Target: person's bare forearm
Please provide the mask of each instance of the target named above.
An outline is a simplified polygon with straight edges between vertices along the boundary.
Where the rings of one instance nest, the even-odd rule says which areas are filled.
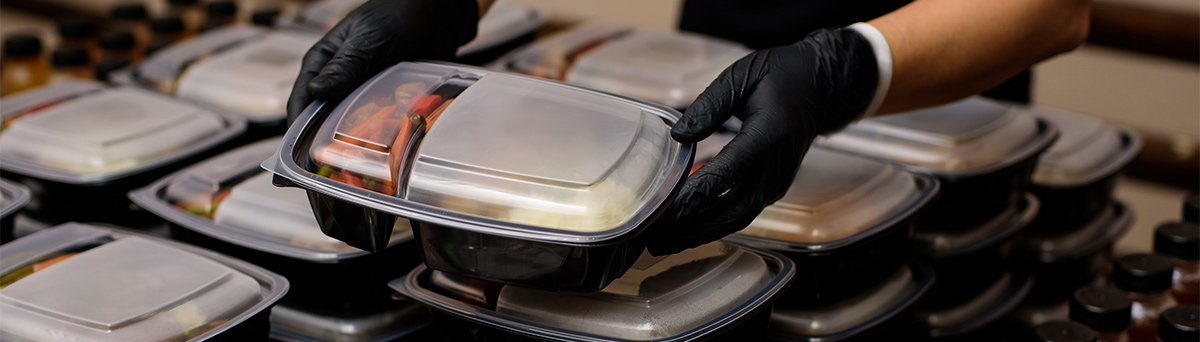
[[[1075,48],[1086,38],[1091,0],[1015,0],[993,1],[920,0],[869,22],[883,34],[890,48],[893,62],[892,81],[884,101],[877,114],[895,113],[954,101],[989,89],[1040,61]]]

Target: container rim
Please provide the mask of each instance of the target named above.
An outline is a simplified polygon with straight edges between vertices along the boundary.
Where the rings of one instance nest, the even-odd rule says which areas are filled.
[[[157,194],[175,181],[187,175],[198,163],[170,174],[148,185],[129,192],[127,196],[131,201],[155,215],[193,231],[235,245],[254,250],[315,263],[334,264],[365,256],[371,255],[371,253],[357,248],[342,252],[322,252],[261,238],[253,234],[242,234],[237,230],[218,224],[214,221],[185,212],[163,201]],[[213,158],[246,152],[261,143],[279,138],[274,137],[226,152]],[[390,242],[389,247],[413,240],[413,232],[409,230]],[[260,165],[252,164],[240,169],[243,172],[256,170]]]
[[[42,165],[0,154],[0,169],[32,177],[70,184],[83,185],[96,185],[135,175],[142,172],[165,166],[200,153],[229,141],[246,130],[246,121],[225,111],[209,106],[185,101],[159,93],[133,87],[150,96],[160,96],[176,102],[182,102],[212,113],[221,119],[224,125],[223,129],[197,142],[190,144],[149,161],[138,164],[132,167],[100,173],[82,174]]]
[[[1026,192],[1015,205],[1020,209],[999,224],[1003,226],[999,231],[972,244],[952,249],[938,249],[914,237],[914,252],[919,255],[930,256],[936,259],[949,258],[970,254],[980,250],[992,247],[1014,236],[1028,226],[1036,216],[1040,208],[1040,201],[1030,193]],[[968,230],[983,226],[978,226],[965,229]],[[922,235],[918,233],[914,235]]]
[[[419,278],[429,270],[425,265],[420,265],[405,276],[391,281],[388,285],[402,295],[439,311],[479,324],[513,333],[547,339],[596,342],[622,340],[566,330],[533,322],[529,322],[448,298],[420,286]],[[745,251],[762,257],[764,261],[775,266],[778,271],[769,283],[755,295],[753,300],[742,304],[729,312],[709,322],[674,336],[658,339],[653,341],[690,341],[723,330],[735,322],[771,305],[787,288],[794,279],[796,273],[794,262],[773,251],[757,249],[726,240],[720,241],[737,246]]]
[[[265,310],[269,309],[286,294],[290,286],[288,280],[282,276],[247,262],[229,257],[215,252],[143,233],[128,231],[121,228],[74,222],[69,222],[29,235],[36,237],[38,233],[61,229],[82,231],[89,234],[71,241],[52,241],[58,243],[52,249],[65,248],[75,244],[92,240],[107,238],[116,239],[133,236],[144,238],[174,248],[198,255],[224,265],[254,278],[264,292],[261,299],[251,307],[217,327],[216,327],[187,341],[202,341],[207,340],[236,326]],[[29,263],[43,256],[49,252],[43,252],[18,260],[13,264],[6,265],[0,272],[7,273],[18,267]],[[10,243],[3,246],[13,245]]]
[[[457,56],[464,56],[483,51],[520,37],[526,34],[532,33],[542,26],[548,21],[549,15],[545,10],[522,4],[509,1],[505,1],[506,6],[511,6],[518,7],[529,14],[528,20],[519,21],[518,25],[507,27],[497,32],[495,39],[484,41],[475,41],[469,42],[458,49],[456,53]]]
[[[1142,148],[1144,143],[1140,134],[1133,130],[1123,126],[1104,123],[1117,129],[1120,135],[1123,149],[1117,152],[1114,157],[1108,159],[1108,162],[1102,166],[1093,169],[1085,175],[1070,180],[1054,181],[1038,181],[1035,177],[1031,179],[1031,186],[1050,188],[1057,189],[1078,187],[1093,183],[1105,177],[1118,173],[1134,160]],[[1044,120],[1040,116],[1038,120]]]
[[[974,331],[991,323],[1006,315],[1018,306],[1028,294],[1033,286],[1033,277],[1028,273],[1010,268],[1004,273],[1010,276],[1010,283],[1004,288],[1002,293],[991,301],[988,306],[974,317],[970,317],[961,324],[943,327],[929,326],[927,321],[923,318],[919,318],[919,323],[927,328],[928,337],[941,338],[959,336]],[[921,312],[916,316],[924,316]]]
[[[31,199],[31,193],[28,188],[20,184],[4,179],[0,179],[0,192],[3,192],[8,199],[8,204],[0,208],[0,217],[7,217],[15,213],[28,204]]]
[[[278,304],[272,308],[271,316],[272,322],[270,330],[270,339],[286,341],[320,342],[326,339],[287,329],[287,325],[275,324],[275,319],[292,321],[291,326],[303,324],[302,320],[313,319],[325,319],[337,325],[332,330],[339,328],[353,328],[352,334],[359,331],[368,332],[384,327],[390,324],[399,322],[408,317],[400,316],[391,316],[392,313],[417,309],[425,313],[421,315],[423,319],[418,322],[412,322],[405,328],[393,331],[385,331],[378,335],[362,341],[371,342],[377,342],[392,341],[425,328],[432,324],[427,311],[418,304],[410,302],[364,316],[348,318],[329,316],[322,312],[308,311],[283,304]],[[391,319],[391,321],[380,322],[379,318]],[[345,332],[339,331],[332,331],[336,334]]]
[[[917,173],[901,169],[900,171],[910,174],[920,189],[919,196],[908,204],[900,211],[888,218],[849,236],[830,241],[817,243],[803,243],[752,235],[735,233],[729,235],[727,239],[754,247],[794,253],[813,253],[826,252],[854,244],[912,219],[923,211],[938,197],[940,189],[940,183],[937,178],[930,175]]]
[[[490,235],[568,245],[605,245],[619,242],[645,227],[644,223],[652,218],[659,208],[669,204],[677,187],[686,179],[686,170],[690,166],[694,153],[695,143],[680,144],[677,152],[671,158],[666,177],[650,197],[649,201],[628,219],[612,228],[595,232],[577,232],[510,222],[470,215],[354,187],[319,176],[303,168],[295,162],[297,143],[301,136],[321,127],[317,117],[325,106],[325,102],[315,101],[302,112],[288,130],[276,154],[262,163],[262,167],[276,175],[276,185],[280,185],[281,177],[285,186],[294,186],[355,205],[414,220]],[[463,71],[484,74],[497,74],[609,98],[658,116],[669,124],[676,122],[681,116],[679,112],[664,106],[617,95],[581,88],[553,81],[517,74],[442,62],[417,62],[421,64],[453,68]],[[391,68],[411,63],[403,62]]]
[[[1032,260],[1045,264],[1051,264],[1081,259],[1090,255],[1100,252],[1105,246],[1115,243],[1117,239],[1128,231],[1132,225],[1134,215],[1123,202],[1114,199],[1107,207],[1114,211],[1109,215],[1103,215],[1085,224],[1080,228],[1098,227],[1094,229],[1102,229],[1100,237],[1093,239],[1087,239],[1084,243],[1065,251],[1048,252],[1042,251],[1030,251],[1019,248],[1014,250],[1014,254],[1025,259]],[[1054,236],[1038,240],[1054,240]]]

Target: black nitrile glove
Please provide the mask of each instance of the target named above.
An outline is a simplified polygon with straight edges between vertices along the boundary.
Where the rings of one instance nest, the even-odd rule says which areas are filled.
[[[300,73],[294,84],[287,107],[289,125],[313,100],[339,101],[367,80],[384,69],[402,61],[417,59],[453,60],[458,47],[475,38],[479,16],[477,0],[371,0],[352,11],[307,52],[303,60]]]
[[[732,115],[744,121],[740,131],[717,155],[688,178],[674,201],[650,229],[649,252],[654,255],[672,254],[716,240],[747,227],[763,209],[783,196],[793,181],[801,160],[816,136],[841,129],[859,117],[868,107],[878,84],[879,72],[874,52],[869,42],[853,29],[818,30],[798,43],[757,51],[735,62],[721,73],[694,102],[671,130],[674,140],[686,143],[697,142],[712,134]]]

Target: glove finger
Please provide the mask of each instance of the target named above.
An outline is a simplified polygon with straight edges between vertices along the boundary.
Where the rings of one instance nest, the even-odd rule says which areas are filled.
[[[337,51],[344,37],[344,25],[339,24],[308,50],[302,60],[301,69],[291,91],[287,105],[287,119],[289,126],[295,119],[313,100],[309,85],[312,79],[317,76]]]
[[[657,232],[649,242],[647,246],[649,252],[653,255],[657,256],[677,253],[686,249],[692,248],[715,241],[740,230],[749,225],[758,214],[763,210],[763,206],[755,200],[758,184],[747,184],[737,186],[724,195],[711,207],[697,215],[675,222]]]
[[[710,135],[723,125],[728,119],[741,109],[745,95],[752,93],[762,74],[761,69],[769,53],[759,50],[733,63],[719,74],[693,102],[687,109],[680,121],[673,125],[671,133],[674,139],[681,142],[688,143],[699,141]]]
[[[316,99],[325,100],[339,100],[350,94],[354,90],[377,72],[379,68],[375,63],[377,58],[392,55],[391,39],[385,33],[368,25],[351,26],[345,41],[339,45],[336,51],[316,76],[312,78],[308,84],[310,94]]]

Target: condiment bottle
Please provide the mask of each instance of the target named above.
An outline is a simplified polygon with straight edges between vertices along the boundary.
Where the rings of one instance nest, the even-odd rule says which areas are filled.
[[[101,56],[100,63],[119,61],[129,64],[139,62],[142,58],[142,50],[135,50],[135,38],[130,32],[104,32],[100,37]]]
[[[1183,304],[1200,305],[1200,224],[1194,223],[1166,223],[1156,227],[1154,241],[1154,251],[1171,259],[1174,264],[1172,293],[1177,302]]]
[[[50,68],[49,64],[42,54],[42,42],[37,36],[22,34],[6,37],[4,41],[4,54],[0,62],[0,96],[9,95],[24,90],[44,85],[48,82],[50,74]]]
[[[251,15],[251,23],[255,25],[267,27],[274,27],[277,20],[281,13],[279,9],[270,8],[268,9],[261,9],[254,11]]]
[[[150,39],[149,17],[145,5],[134,3],[119,5],[113,8],[110,17],[111,20],[109,30],[120,32],[128,32],[132,34],[134,38],[134,49],[143,52]]]
[[[198,31],[204,20],[204,13],[200,8],[198,0],[168,0],[168,8],[167,17],[173,17],[180,18],[184,25],[185,35],[192,35]]]
[[[76,18],[67,18],[58,21],[58,29],[61,40],[58,47],[77,48],[81,48],[87,51],[91,60],[98,60],[100,57],[100,51],[98,41],[98,30],[96,25],[92,22],[87,20]]]
[[[206,12],[205,23],[200,27],[200,32],[202,32],[223,26],[230,25],[237,22],[237,13],[238,9],[236,3],[232,1],[213,1],[206,4]]]
[[[165,17],[154,19],[151,23],[152,36],[146,50],[146,55],[149,55],[169,45],[185,38],[185,30],[184,21],[178,17]]]
[[[1170,292],[1172,281],[1173,265],[1169,259],[1160,255],[1144,253],[1138,253],[1121,257],[1115,262],[1111,279],[1115,286],[1126,293],[1133,302],[1131,314],[1131,326],[1129,330],[1130,340],[1135,342],[1148,341],[1153,341],[1156,330],[1158,317],[1165,310],[1176,305],[1175,301]]]
[[[1099,342],[1128,342],[1129,338],[1127,331],[1130,325],[1132,301],[1122,292],[1114,289],[1103,287],[1087,287],[1078,289],[1074,292],[1069,305],[1069,316],[1071,320],[1085,325],[1095,331]]]
[[[51,57],[51,63],[53,67],[53,71],[51,75],[51,82],[55,82],[76,79],[81,79],[85,80],[94,78],[94,71],[90,64],[90,57],[87,51],[81,48],[69,48],[65,47],[54,50]]]
[[[1169,309],[1162,314],[1159,319],[1158,336],[1158,341],[1165,342],[1191,342],[1200,341],[1200,307],[1189,305],[1183,305]]]
[[[1049,321],[1036,326],[1033,330],[1033,337],[1030,341],[1043,342],[1090,342],[1097,341],[1096,333],[1086,326],[1079,323],[1068,321]]]

